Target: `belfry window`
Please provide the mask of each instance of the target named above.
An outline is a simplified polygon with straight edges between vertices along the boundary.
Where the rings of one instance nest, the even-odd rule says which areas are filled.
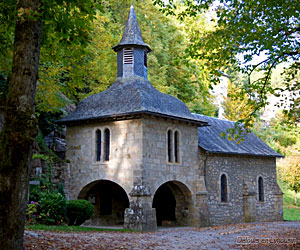
[[[172,162],[172,141],[171,143],[172,137],[172,131],[170,130],[168,130],[167,135],[167,149],[168,153],[167,151],[168,157],[168,162]]]
[[[258,200],[261,202],[265,201],[264,200],[264,190],[263,179],[264,178],[260,177],[258,179]]]
[[[101,159],[101,131],[98,129],[96,132],[96,161],[100,161]]]
[[[134,60],[133,48],[124,48],[123,51],[123,64],[133,64]]]
[[[227,182],[227,178],[225,174],[222,174],[221,179],[221,202],[228,202],[228,197]]]
[[[107,161],[109,161],[110,151],[110,133],[109,129],[105,129],[104,134],[104,152],[105,156],[104,160]]]

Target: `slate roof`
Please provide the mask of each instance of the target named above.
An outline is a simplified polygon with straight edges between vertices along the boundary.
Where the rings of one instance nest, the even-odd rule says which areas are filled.
[[[155,89],[147,79],[137,76],[125,78],[118,78],[111,87],[104,91],[86,98],[78,104],[77,108],[70,114],[58,121],[58,123],[65,124],[72,122],[105,118],[139,114],[143,113],[172,118],[192,122],[198,124],[198,126],[206,125],[206,122],[202,122],[201,119],[195,118],[188,108],[183,102],[172,96],[162,93]]]
[[[244,141],[238,144],[234,141],[230,141],[225,138],[221,137],[221,133],[226,131],[228,129],[234,127],[234,122],[206,116],[197,114],[192,114],[197,118],[203,121],[208,122],[210,126],[202,127],[198,127],[198,136],[199,146],[206,151],[210,153],[223,154],[230,154],[247,155],[269,157],[284,157],[273,150],[268,146],[253,133],[246,134]]]
[[[133,6],[131,6],[128,17],[127,21],[122,38],[118,45],[117,45],[112,48],[116,51],[120,49],[129,45],[131,45],[135,47],[146,47],[149,53],[151,51],[150,47],[145,43],[141,35],[141,33],[137,20],[135,12]]]

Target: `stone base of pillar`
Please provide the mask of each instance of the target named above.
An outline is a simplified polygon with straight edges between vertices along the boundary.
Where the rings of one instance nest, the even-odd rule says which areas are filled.
[[[210,217],[209,213],[208,204],[207,192],[203,191],[196,194],[197,208],[198,206],[199,214],[199,222],[198,226],[202,227],[206,227],[210,226]]]
[[[142,232],[152,232],[157,230],[156,214],[155,209],[151,207],[152,202],[147,199],[149,197],[138,197],[130,202],[130,207],[125,210],[124,221],[124,228],[136,230]]]

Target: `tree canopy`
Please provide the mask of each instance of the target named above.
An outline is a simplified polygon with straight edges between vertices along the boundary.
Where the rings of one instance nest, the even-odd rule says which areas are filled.
[[[154,4],[158,4],[163,12],[167,14],[176,15],[179,19],[183,19],[187,16],[196,16],[200,13],[206,12],[209,20],[215,24],[215,28],[208,32],[203,36],[195,37],[187,51],[191,57],[206,61],[212,77],[211,78],[212,82],[216,83],[220,75],[220,71],[225,70],[228,64],[235,66],[236,70],[241,71],[248,75],[248,80],[244,87],[249,96],[249,104],[254,107],[250,115],[255,116],[259,110],[267,105],[267,98],[269,94],[279,95],[286,90],[289,94],[289,97],[283,96],[283,101],[285,105],[285,112],[288,116],[291,122],[299,122],[300,113],[299,100],[300,92],[299,76],[300,38],[299,40],[300,29],[299,25],[300,21],[300,5],[293,0],[281,1],[265,0],[261,1],[249,0],[238,1],[232,0],[188,0],[184,1],[186,7],[182,10],[178,10],[178,2],[173,0],[166,1],[158,0],[153,0]],[[279,88],[275,88],[271,85],[270,80],[272,72],[278,64],[285,62],[287,66],[284,73],[285,77],[285,84]],[[256,71],[263,71],[263,77],[253,80],[252,73]],[[245,124],[249,125],[250,119],[244,119]]]

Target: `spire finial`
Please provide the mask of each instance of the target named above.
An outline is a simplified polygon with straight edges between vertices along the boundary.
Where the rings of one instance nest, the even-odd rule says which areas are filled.
[[[142,38],[140,29],[137,20],[133,5],[131,5],[128,17],[122,38],[119,44],[113,47],[114,50],[117,51],[122,48],[126,47],[129,45],[133,47],[144,47],[147,49],[147,53],[151,51],[150,47],[146,44],[144,42],[143,38]]]

